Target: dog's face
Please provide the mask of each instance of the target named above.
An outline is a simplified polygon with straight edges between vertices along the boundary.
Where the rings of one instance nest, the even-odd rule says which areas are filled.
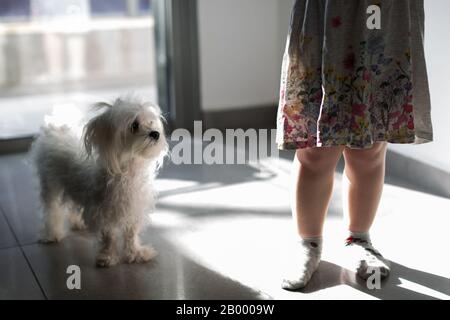
[[[99,157],[105,164],[108,171],[114,174],[120,173],[125,164],[137,157],[142,159],[153,160],[159,165],[167,151],[168,148],[161,116],[161,112],[158,106],[147,103],[138,102],[127,99],[117,99],[112,105],[104,103],[97,104],[98,107],[104,107],[105,111],[96,117],[90,120],[85,129],[84,139],[87,152],[91,155],[94,148],[98,153]]]

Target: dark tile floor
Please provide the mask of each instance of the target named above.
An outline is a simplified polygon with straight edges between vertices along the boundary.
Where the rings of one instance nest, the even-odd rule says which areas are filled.
[[[166,166],[158,179],[159,201],[150,226],[142,235],[143,242],[152,244],[159,254],[152,263],[141,265],[122,265],[106,270],[96,268],[94,263],[95,249],[94,236],[89,234],[71,234],[59,244],[45,245],[37,243],[40,211],[36,181],[25,154],[0,156],[0,299],[79,299],[83,298],[142,299],[448,299],[450,295],[450,263],[446,248],[450,241],[447,225],[450,220],[450,200],[401,187],[401,182],[386,185],[378,219],[373,229],[373,238],[382,252],[394,261],[392,275],[379,290],[370,290],[357,280],[347,265],[342,240],[346,234],[342,216],[340,173],[336,172],[336,184],[325,228],[324,261],[308,287],[301,292],[285,292],[278,286],[292,248],[292,229],[288,204],[287,182],[289,173],[289,161],[284,159],[266,159],[255,165],[208,166],[204,165]],[[72,264],[81,268],[81,290],[69,290],[66,285],[67,269]]]

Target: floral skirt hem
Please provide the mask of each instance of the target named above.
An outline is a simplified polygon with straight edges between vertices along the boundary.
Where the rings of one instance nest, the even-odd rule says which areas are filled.
[[[345,138],[328,140],[318,144],[317,139],[311,138],[308,140],[301,140],[285,142],[277,142],[277,146],[279,150],[293,150],[309,148],[322,147],[330,147],[345,146],[352,149],[370,149],[375,143],[380,142],[387,142],[393,144],[421,144],[428,143],[433,141],[433,137],[429,135],[420,136],[416,136],[406,137],[402,137],[402,140],[395,137],[374,139],[371,144],[361,144],[355,143],[350,140]]]

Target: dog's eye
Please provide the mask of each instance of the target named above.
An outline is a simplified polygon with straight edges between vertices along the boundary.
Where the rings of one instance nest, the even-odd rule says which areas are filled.
[[[132,123],[131,128],[131,132],[133,133],[137,133],[139,129],[139,122],[136,120]]]

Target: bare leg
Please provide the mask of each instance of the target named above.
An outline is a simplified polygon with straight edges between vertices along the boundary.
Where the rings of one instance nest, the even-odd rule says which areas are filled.
[[[325,217],[331,197],[332,193],[334,177],[334,172],[344,147],[323,147],[315,148],[301,149],[297,150],[293,165],[293,170],[292,175],[293,179],[292,204],[291,203],[293,217],[296,225],[298,234],[302,237],[314,237],[321,236]]]
[[[100,231],[100,243],[101,247],[99,252],[96,258],[96,263],[98,267],[109,267],[114,265],[118,263],[119,261],[117,249],[117,236],[115,230],[105,228]]]
[[[141,246],[139,238],[139,226],[135,225],[125,227],[124,234],[124,239],[125,261],[128,263],[142,263],[147,262],[153,258],[157,254],[151,247],[145,246]]]
[[[344,150],[345,166],[345,172],[343,181],[347,188],[347,201],[344,201],[344,209],[349,218],[349,226],[350,236],[347,240],[347,245],[350,256],[354,260],[356,273],[362,278],[366,279],[371,276],[374,270],[378,270],[382,279],[387,277],[390,272],[390,263],[373,246],[369,234],[369,230],[373,222],[378,208],[382,193],[385,174],[385,159],[387,147],[387,142],[375,143],[371,149],[351,149],[347,148]]]
[[[292,213],[299,237],[299,243],[298,251],[293,254],[291,264],[294,268],[287,272],[281,286],[287,290],[296,290],[305,287],[318,267],[321,259],[322,243],[322,231],[325,217],[333,189],[334,173],[337,163],[343,151],[343,147],[324,147],[322,148],[301,149],[296,152],[293,165],[293,172]]]
[[[382,193],[385,174],[385,159],[387,147],[387,142],[376,143],[371,149],[351,149],[346,147],[344,151],[345,167],[344,182],[347,188],[347,201],[344,201],[344,209],[349,218],[349,230],[353,232],[368,232],[374,220],[378,208]]]

